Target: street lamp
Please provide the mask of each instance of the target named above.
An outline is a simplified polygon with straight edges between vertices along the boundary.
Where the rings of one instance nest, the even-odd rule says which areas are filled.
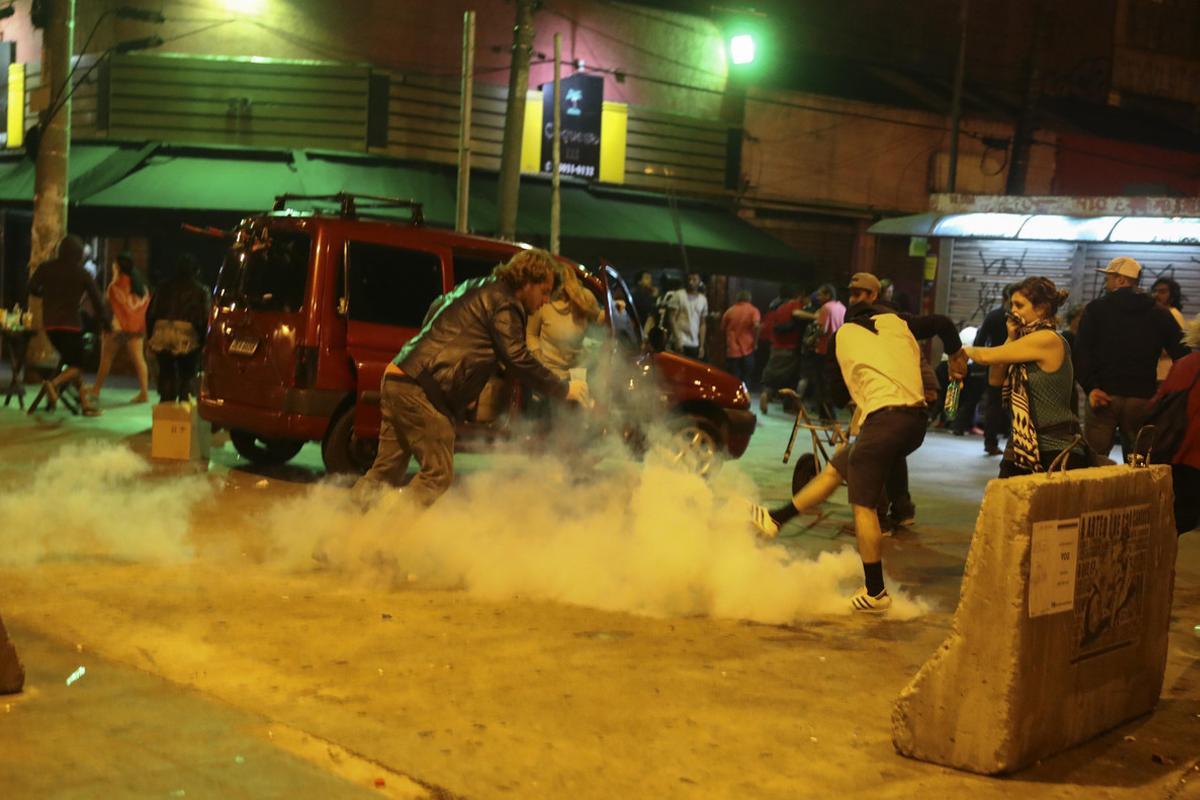
[[[729,44],[730,59],[733,65],[747,65],[754,61],[756,50],[755,38],[748,33],[731,36]]]

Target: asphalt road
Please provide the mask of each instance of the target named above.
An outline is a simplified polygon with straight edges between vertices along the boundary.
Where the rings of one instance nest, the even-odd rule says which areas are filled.
[[[779,462],[791,423],[779,411],[763,420],[748,454],[709,486],[641,465],[503,454],[460,457],[460,485],[425,518],[391,497],[367,514],[352,505],[345,489],[324,483],[314,445],[282,469],[251,469],[224,443],[207,470],[148,464],[150,407],[120,405],[132,392],[112,387],[100,419],[0,412],[0,613],[30,673],[25,693],[0,699],[0,797],[514,797],[529,798],[694,797],[1200,797],[1200,534],[1181,539],[1168,665],[1162,700],[1154,713],[1007,779],[985,778],[899,757],[890,742],[891,701],[948,633],[983,486],[997,468],[978,440],[933,432],[910,463],[918,523],[885,545],[889,581],[905,600],[889,618],[844,614],[843,598],[860,581],[843,493],[834,496],[825,519],[802,518],[776,546],[762,547],[740,523],[737,497],[786,498],[791,472]],[[64,680],[80,665],[87,672],[68,687]],[[312,562],[314,546],[326,553],[328,565]]]

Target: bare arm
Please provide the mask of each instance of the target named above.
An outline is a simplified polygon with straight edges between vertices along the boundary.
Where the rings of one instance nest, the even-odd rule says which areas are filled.
[[[1040,363],[1054,357],[1061,346],[1057,334],[1048,330],[1041,330],[1017,339],[1011,339],[1004,344],[997,347],[966,347],[967,356],[978,363],[990,366],[1036,361]]]

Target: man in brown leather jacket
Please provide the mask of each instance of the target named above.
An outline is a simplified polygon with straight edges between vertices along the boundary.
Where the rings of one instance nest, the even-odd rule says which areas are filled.
[[[356,491],[382,484],[397,486],[403,482],[411,456],[415,456],[421,468],[405,489],[419,504],[430,505],[448,489],[453,479],[453,454],[456,426],[501,362],[519,380],[541,393],[564,401],[587,401],[587,382],[559,380],[528,351],[525,341],[526,319],[544,304],[553,289],[559,266],[546,251],[530,249],[520,252],[486,278],[465,282],[447,297],[418,334],[410,340],[388,366],[382,379],[380,398],[382,417],[378,453],[372,467],[356,486]]]

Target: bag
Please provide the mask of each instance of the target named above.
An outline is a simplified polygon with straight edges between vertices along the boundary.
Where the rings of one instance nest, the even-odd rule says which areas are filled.
[[[1190,395],[1200,377],[1199,371],[1188,388],[1166,393],[1155,403],[1145,424],[1154,426],[1155,437],[1150,453],[1150,463],[1170,464],[1185,439],[1189,425],[1188,404]]]

